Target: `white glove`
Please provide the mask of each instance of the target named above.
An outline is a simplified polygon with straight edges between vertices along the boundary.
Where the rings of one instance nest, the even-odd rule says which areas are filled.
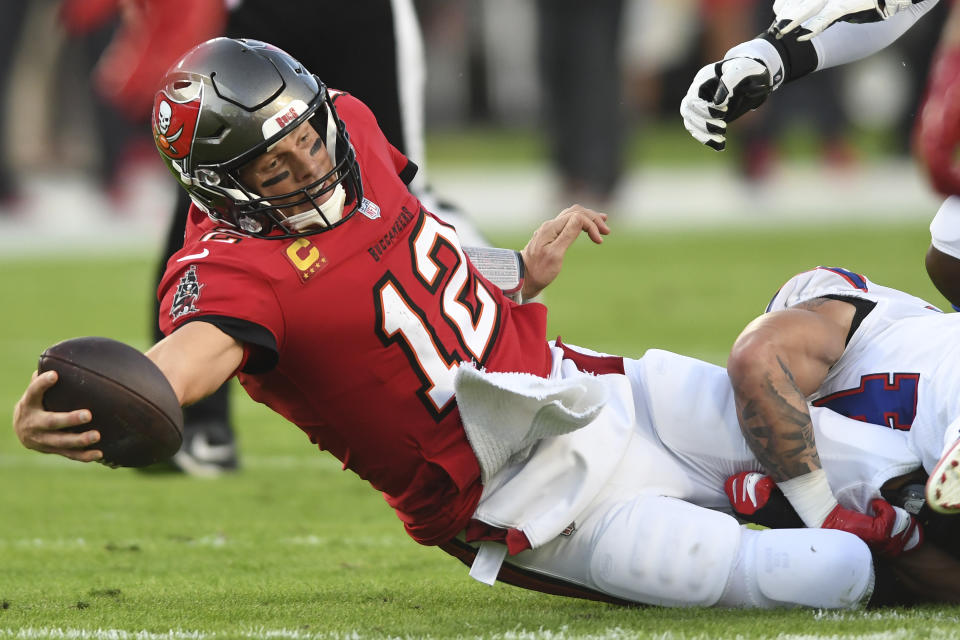
[[[769,70],[766,65],[756,59],[748,57],[732,57],[705,66],[696,75],[686,95],[681,102],[680,110],[686,130],[699,142],[719,151],[725,148],[727,123],[760,106],[773,89]]]
[[[775,0],[773,7],[776,17],[772,30],[778,39],[802,25],[804,30],[808,31],[797,37],[797,41],[806,41],[814,37],[837,21],[860,22],[872,22],[884,20],[913,4],[913,0]]]

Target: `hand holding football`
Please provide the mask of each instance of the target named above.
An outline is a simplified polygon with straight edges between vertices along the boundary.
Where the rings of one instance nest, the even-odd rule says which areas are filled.
[[[83,408],[91,410],[92,422],[70,429],[77,432],[95,429],[101,433],[100,441],[88,447],[103,451],[103,462],[111,466],[140,467],[164,460],[176,453],[182,443],[183,417],[176,395],[160,369],[140,351],[121,342],[101,337],[83,337],[62,341],[46,349],[40,357],[38,373],[54,369],[59,374],[58,382],[44,394],[43,405],[47,411],[65,412]]]

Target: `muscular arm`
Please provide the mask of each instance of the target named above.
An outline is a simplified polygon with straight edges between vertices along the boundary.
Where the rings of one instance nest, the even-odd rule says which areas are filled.
[[[856,311],[854,305],[840,300],[817,298],[785,310],[766,314],[749,325],[735,342],[728,364],[738,418],[745,440],[807,527],[842,529],[857,535],[879,554],[894,556],[917,546],[921,539],[920,530],[910,515],[878,498],[870,502],[871,514],[863,514],[840,507],[829,484],[817,451],[812,420],[806,397],[820,387],[832,367],[843,354]]]
[[[820,386],[831,367],[842,355],[855,310],[852,305],[838,300],[816,299],[801,306],[764,315],[747,326],[733,346],[727,367],[733,387],[738,417],[744,436],[751,449],[772,478],[779,483],[821,469],[806,397]]]

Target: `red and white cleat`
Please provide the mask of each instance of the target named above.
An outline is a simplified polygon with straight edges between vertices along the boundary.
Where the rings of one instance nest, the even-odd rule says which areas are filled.
[[[960,440],[957,440],[946,450],[931,473],[926,483],[925,494],[927,505],[936,512],[943,514],[951,514],[960,513]]]

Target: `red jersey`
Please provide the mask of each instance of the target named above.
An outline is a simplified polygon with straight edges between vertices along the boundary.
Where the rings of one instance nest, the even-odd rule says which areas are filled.
[[[462,426],[452,390],[457,363],[470,360],[492,371],[515,371],[547,376],[551,361],[546,339],[546,309],[540,304],[516,305],[478,273],[462,252],[455,231],[424,210],[400,178],[410,162],[384,139],[371,112],[353,96],[338,94],[335,106],[350,135],[362,176],[364,204],[355,215],[330,230],[303,238],[278,240],[249,237],[221,227],[196,208],[190,212],[183,249],[171,257],[158,292],[161,302],[160,325],[165,334],[192,320],[206,320],[244,341],[246,354],[238,378],[250,396],[295,423],[318,445],[385,494],[413,538],[424,544],[444,543],[466,527],[482,492],[479,467]]]

